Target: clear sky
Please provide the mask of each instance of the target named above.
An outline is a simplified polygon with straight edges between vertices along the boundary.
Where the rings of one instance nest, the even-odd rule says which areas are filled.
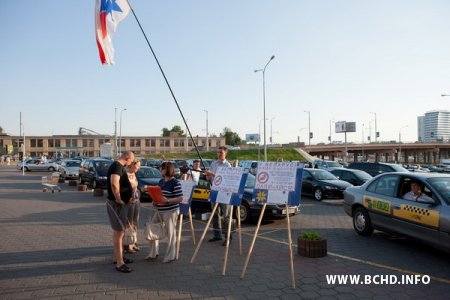
[[[357,133],[348,134],[348,141],[361,142],[363,122],[368,137],[370,121],[374,140],[374,111],[382,140],[397,140],[401,127],[402,141],[415,141],[417,137],[417,117],[430,110],[450,108],[450,97],[439,97],[443,93],[450,93],[450,0],[426,0],[327,0],[308,1],[296,0],[233,0],[225,1],[203,0],[130,0],[133,7],[160,61],[194,135],[205,135],[207,109],[209,113],[209,133],[218,135],[227,126],[244,138],[247,133],[258,133],[260,121],[263,117],[262,74],[253,71],[263,68],[271,56],[276,56],[266,69],[266,113],[268,138],[272,129],[274,142],[307,141],[308,110],[311,116],[312,143],[327,142],[331,120],[357,122]],[[114,66],[101,66],[94,33],[94,1],[20,0],[9,1],[1,0],[0,5],[0,90],[1,112],[0,125],[8,134],[19,134],[19,112],[22,112],[26,135],[77,134],[79,126],[107,134],[114,134],[114,108],[126,108],[122,116],[122,135],[161,135],[161,128],[182,125],[181,118],[132,13],[120,24],[113,41],[116,53]],[[343,134],[332,133],[332,140],[343,140]]]

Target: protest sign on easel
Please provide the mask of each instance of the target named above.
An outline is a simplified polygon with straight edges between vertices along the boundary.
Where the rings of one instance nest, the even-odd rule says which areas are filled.
[[[267,204],[284,204],[286,208],[287,223],[291,273],[292,286],[295,288],[295,283],[293,259],[292,241],[290,223],[289,206],[298,206],[300,202],[303,168],[303,163],[287,162],[259,162],[254,192],[253,196],[253,200],[263,204],[259,219],[257,225],[241,275],[241,279],[243,279],[249,262],[265,210]]]
[[[180,216],[178,232],[176,252],[176,258],[178,261],[181,238],[181,236],[183,221],[183,215],[188,215],[189,217],[191,231],[192,239],[195,246],[195,237],[193,225],[192,215],[190,207],[191,205],[192,195],[194,186],[194,182],[190,180],[186,181],[187,180],[180,180],[181,186],[182,186],[183,198],[182,202],[179,204],[180,210]]]
[[[190,262],[193,263],[211,222],[217,209],[219,204],[225,204],[229,205],[227,214],[229,218],[226,242],[224,263],[222,273],[225,276],[227,263],[231,230],[233,207],[235,206],[239,207],[241,203],[246,180],[248,175],[248,171],[241,168],[223,167],[219,167],[213,180],[210,196],[210,202],[214,204],[213,210],[198,244]],[[238,230],[240,234],[240,222],[238,222]]]

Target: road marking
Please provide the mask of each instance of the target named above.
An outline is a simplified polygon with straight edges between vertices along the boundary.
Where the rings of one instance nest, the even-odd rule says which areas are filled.
[[[450,280],[438,277],[428,275],[408,270],[390,266],[369,261],[361,259],[351,257],[331,252],[327,252],[328,255],[360,263],[380,268],[399,272],[414,275],[419,275],[423,276],[425,275],[430,276],[430,278],[436,281],[442,282],[443,283],[450,284]],[[282,241],[267,237],[258,235],[258,238],[269,241],[281,244],[288,245],[289,245],[288,242]],[[242,233],[249,236],[253,236],[253,234],[246,233]],[[293,244],[294,247],[297,247],[297,245]]]

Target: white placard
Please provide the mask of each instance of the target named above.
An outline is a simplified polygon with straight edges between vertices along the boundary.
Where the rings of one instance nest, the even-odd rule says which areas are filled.
[[[230,203],[230,201],[232,194],[231,192],[225,192],[219,191],[217,196],[216,201],[217,203],[228,204]]]
[[[269,190],[268,193],[268,199],[267,203],[270,204],[285,204],[288,202],[289,196],[289,192],[285,191],[279,191]]]
[[[183,199],[181,203],[184,204],[188,205],[189,203],[189,199],[192,193],[193,188],[194,186],[194,182],[191,180],[180,180],[181,188],[182,186]]]
[[[297,162],[259,162],[256,177],[255,189],[262,189],[272,191],[294,191],[296,186],[296,182]]]
[[[218,167],[213,180],[211,189],[216,191],[230,193],[238,193],[242,177],[244,170],[242,167],[235,168],[229,167]]]

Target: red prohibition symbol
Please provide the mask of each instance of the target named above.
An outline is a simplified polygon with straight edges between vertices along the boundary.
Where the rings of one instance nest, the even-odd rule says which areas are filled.
[[[261,172],[258,176],[258,182],[262,183],[262,184],[266,183],[269,179],[269,174],[266,172]]]
[[[216,176],[214,180],[214,185],[219,186],[221,184],[222,180],[222,176]]]

